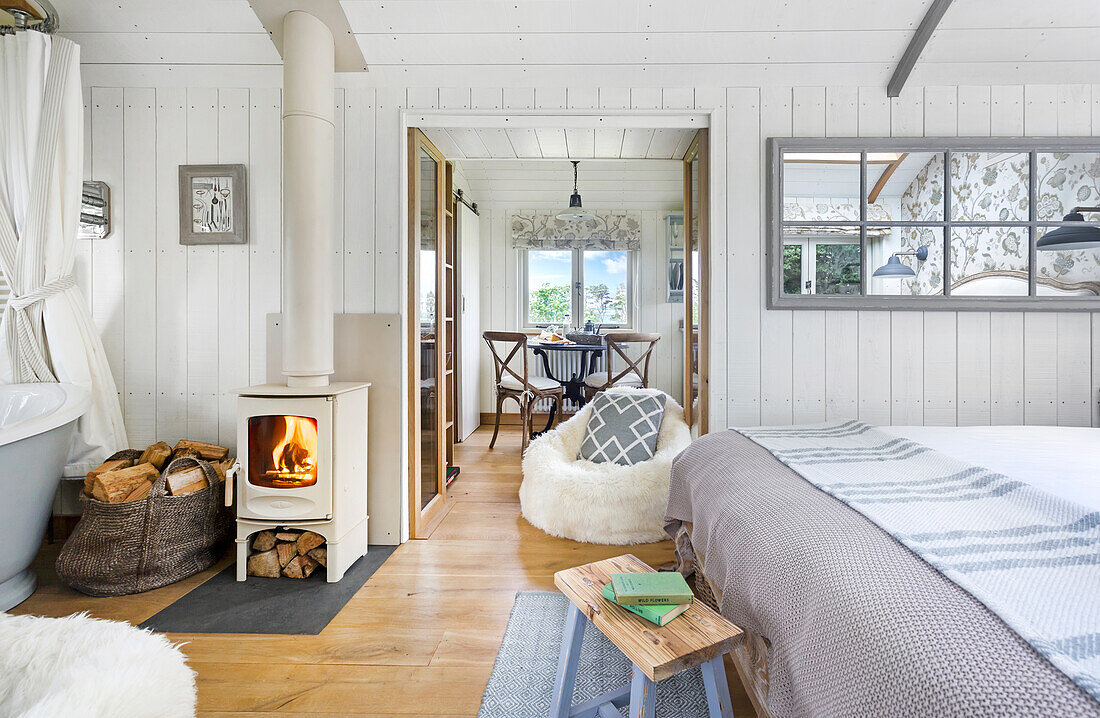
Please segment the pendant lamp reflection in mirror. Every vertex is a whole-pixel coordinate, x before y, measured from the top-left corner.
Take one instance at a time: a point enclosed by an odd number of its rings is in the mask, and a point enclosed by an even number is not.
[[[916,276],[915,271],[909,266],[901,262],[900,256],[915,256],[918,261],[925,261],[928,256],[928,247],[922,246],[913,251],[905,251],[893,253],[886,264],[876,269],[872,276],[878,278],[911,278]]]
[[[572,161],[574,177],[574,185],[573,192],[569,201],[569,209],[556,215],[557,219],[565,221],[582,221],[594,219],[595,215],[585,211],[582,207],[582,201],[577,186],[579,161]]]
[[[1083,223],[1078,226],[1069,225],[1057,227],[1045,233],[1036,243],[1036,248],[1041,251],[1052,251],[1086,249],[1100,247],[1100,226],[1093,224],[1084,224],[1083,212],[1100,212],[1100,207],[1074,207],[1070,213],[1064,216],[1063,221]]]

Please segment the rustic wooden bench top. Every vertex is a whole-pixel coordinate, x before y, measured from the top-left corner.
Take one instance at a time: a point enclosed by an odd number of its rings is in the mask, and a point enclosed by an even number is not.
[[[560,571],[555,574],[555,584],[573,603],[633,664],[641,669],[650,680],[659,681],[728,652],[740,639],[742,630],[698,600],[684,613],[661,628],[604,598],[602,586],[609,582],[611,573],[638,572],[653,572],[652,568],[631,554],[620,556]]]

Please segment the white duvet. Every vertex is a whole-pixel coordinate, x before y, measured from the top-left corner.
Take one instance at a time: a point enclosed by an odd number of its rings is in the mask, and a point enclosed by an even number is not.
[[[1046,492],[1100,511],[1100,429],[1079,427],[1012,426],[935,427],[923,426],[879,426],[883,432],[903,437],[970,464],[981,466],[1029,484]]]

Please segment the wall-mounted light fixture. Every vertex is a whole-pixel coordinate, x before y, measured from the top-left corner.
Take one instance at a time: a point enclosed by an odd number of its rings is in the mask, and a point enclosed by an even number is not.
[[[925,261],[928,257],[928,247],[922,246],[913,251],[903,251],[893,253],[886,264],[876,269],[872,276],[879,278],[910,278],[916,276],[915,270],[900,261],[900,256],[915,256],[918,261]]]
[[[1088,224],[1083,224],[1079,226],[1061,226],[1053,229],[1037,240],[1036,249],[1043,251],[1049,251],[1087,249],[1100,247],[1100,227]],[[1070,213],[1064,216],[1063,220],[1069,222],[1084,222],[1083,212],[1100,212],[1100,207],[1074,207]]]

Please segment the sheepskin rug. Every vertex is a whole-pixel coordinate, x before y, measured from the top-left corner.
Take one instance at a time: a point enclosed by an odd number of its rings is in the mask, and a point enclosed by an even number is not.
[[[0,613],[0,714],[20,718],[192,718],[195,714],[196,698],[195,675],[187,665],[184,656],[166,637],[120,622],[94,619],[83,613],[61,618],[18,616]]]
[[[577,458],[591,411],[589,403],[571,418],[532,442],[522,460],[523,478],[519,493],[522,514],[527,521],[551,535],[589,543],[624,545],[654,542],[668,538],[663,527],[668,496],[672,461],[692,440],[679,403],[666,395],[665,412],[658,438],[656,453],[652,459],[632,466],[593,462]],[[615,389],[619,393],[663,394],[658,389]]]

